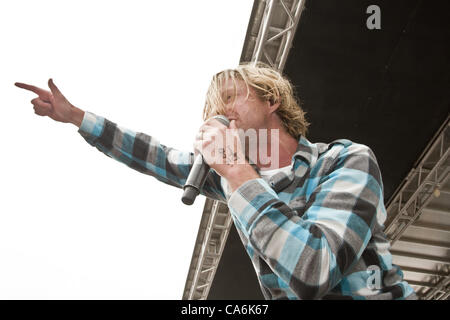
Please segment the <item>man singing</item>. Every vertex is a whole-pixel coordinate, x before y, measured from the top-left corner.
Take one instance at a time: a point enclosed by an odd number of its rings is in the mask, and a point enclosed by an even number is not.
[[[234,69],[222,71],[214,76],[208,90],[203,114],[205,122],[201,127],[194,143],[194,150],[201,153],[211,169],[201,192],[205,196],[227,203],[241,239],[257,273],[262,291],[266,299],[417,299],[413,289],[403,279],[403,272],[393,263],[389,249],[390,245],[383,232],[386,213],[384,204],[382,177],[374,154],[367,146],[344,139],[336,140],[330,143],[312,143],[306,139],[308,122],[294,95],[291,83],[277,71],[265,65],[243,64]],[[73,106],[49,79],[49,91],[21,83],[15,83],[18,87],[33,91],[39,96],[31,101],[36,114],[79,126],[78,131],[88,143],[107,155],[140,172],[151,175],[161,181],[180,188],[184,185],[194,160],[194,153],[178,151],[163,145],[153,137],[123,128],[104,118]],[[241,132],[255,132],[253,142],[246,144]],[[212,117],[221,114],[230,120],[229,128]]]

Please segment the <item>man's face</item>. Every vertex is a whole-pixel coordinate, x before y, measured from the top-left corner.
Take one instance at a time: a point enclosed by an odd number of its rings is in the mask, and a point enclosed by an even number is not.
[[[235,120],[237,128],[246,130],[251,128],[257,130],[267,128],[269,113],[269,102],[261,101],[257,96],[253,88],[249,87],[250,92],[247,92],[247,87],[243,81],[236,79],[236,89],[232,80],[226,81],[224,88],[222,90],[222,97],[225,102],[225,116],[230,120]]]

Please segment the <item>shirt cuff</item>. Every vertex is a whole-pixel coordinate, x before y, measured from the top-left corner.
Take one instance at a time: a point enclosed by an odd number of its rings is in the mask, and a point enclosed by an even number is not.
[[[95,114],[91,112],[85,111],[83,119],[78,131],[83,137],[98,138],[102,133],[104,127],[105,119],[102,117]]]
[[[246,233],[250,233],[252,224],[268,205],[279,200],[278,196],[275,192],[264,179],[260,178],[247,181],[232,193],[229,199],[228,204],[230,211],[245,229]]]

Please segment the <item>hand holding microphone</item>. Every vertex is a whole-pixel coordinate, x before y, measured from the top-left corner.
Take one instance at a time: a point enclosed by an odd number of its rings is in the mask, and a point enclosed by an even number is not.
[[[194,202],[204,184],[210,169],[210,167],[203,158],[202,154],[199,153],[196,157],[183,189],[184,191],[182,198],[182,202],[187,205],[192,205]],[[212,117],[227,127],[229,126],[230,122],[227,117],[220,115]]]

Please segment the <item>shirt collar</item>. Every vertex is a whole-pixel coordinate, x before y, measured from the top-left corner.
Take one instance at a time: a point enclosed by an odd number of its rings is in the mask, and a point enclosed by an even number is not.
[[[290,174],[287,175],[283,172],[279,172],[272,176],[268,182],[273,189],[277,192],[279,192],[284,189],[288,186],[294,181],[295,177],[302,177],[306,174],[310,167],[314,165],[317,161],[319,154],[324,151],[319,149],[319,147],[315,144],[312,143],[303,136],[299,136],[298,145],[296,151],[292,157],[292,161],[291,164],[292,168]],[[296,165],[297,160],[305,162],[303,165]]]
[[[325,150],[319,150],[318,146],[312,143],[307,139],[301,135],[298,141],[297,149],[296,150],[292,157],[291,165],[294,166],[295,160],[300,159],[304,160],[309,165],[314,165],[320,153],[321,153]],[[259,173],[260,171],[258,167],[254,163],[250,162],[253,168]]]
[[[291,172],[288,176],[283,172],[279,172],[272,176],[269,182],[272,188],[277,192],[281,191],[292,183],[296,177],[302,179],[307,176],[308,172],[317,162],[320,155],[328,150],[333,144],[338,143],[348,146],[352,143],[350,140],[344,139],[339,139],[334,141],[329,144],[321,143],[312,143],[303,136],[299,137],[297,149],[292,158],[291,164],[292,168]]]
[[[292,164],[294,164],[296,159],[301,159],[305,161],[309,166],[313,166],[316,162],[320,152],[319,153],[318,147],[317,145],[312,143],[302,135],[301,135],[298,141],[298,145],[296,151],[293,156],[292,159]]]

